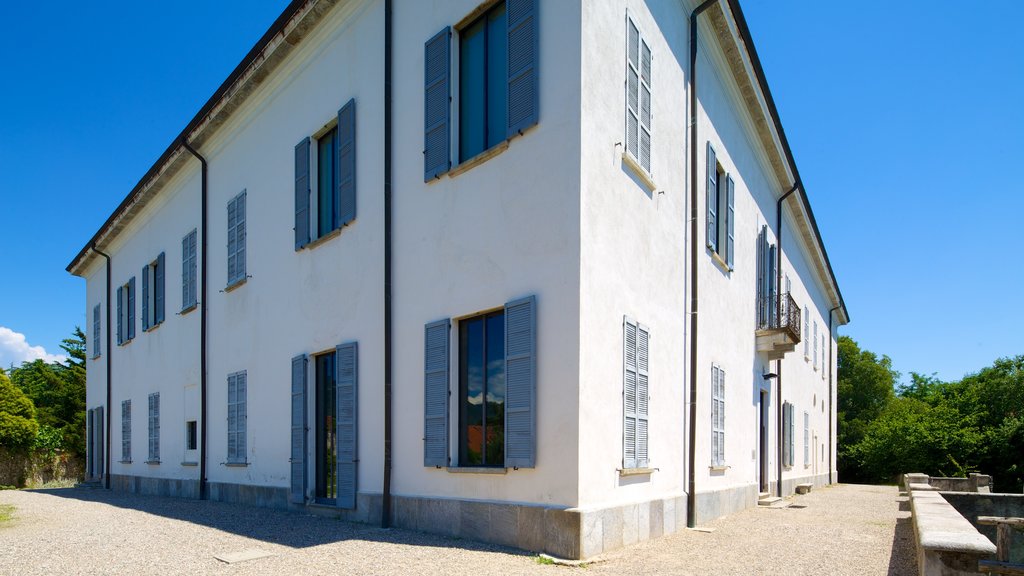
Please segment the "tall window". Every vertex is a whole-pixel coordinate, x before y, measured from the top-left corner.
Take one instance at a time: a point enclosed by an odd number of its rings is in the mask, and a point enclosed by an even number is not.
[[[818,326],[816,320],[813,323],[813,365],[814,371],[818,369]]]
[[[143,267],[142,274],[143,295],[142,302],[142,318],[143,330],[148,330],[157,326],[164,321],[165,279],[165,255],[161,251],[157,259]]]
[[[198,442],[197,425],[197,420],[186,421],[186,440],[185,438],[186,446],[186,450],[193,451],[197,449]]]
[[[809,414],[806,410],[803,414],[803,420],[804,428],[803,432],[804,448],[804,466],[807,467],[811,465],[810,454],[810,444],[809,421]]]
[[[472,23],[460,31],[459,76],[459,158],[462,163],[505,140],[507,135],[508,67],[507,57],[509,41],[505,1],[501,1],[491,8]]]
[[[651,77],[652,59],[651,50],[632,19],[627,17],[626,84],[626,151],[646,173],[651,173]]]
[[[159,463],[160,459],[160,393],[153,393],[148,396],[148,463]]]
[[[649,332],[648,328],[626,317],[624,321],[623,350],[623,397],[624,401],[623,468],[647,468],[649,464],[648,452],[649,392]]]
[[[716,254],[732,269],[734,261],[735,213],[735,186],[732,178],[717,161],[717,156],[709,141],[706,148],[707,173],[706,194],[707,215],[706,220],[706,242],[709,249]]]
[[[803,333],[804,353],[805,361],[810,361],[810,318],[809,309],[806,305],[803,312],[803,318],[804,322],[803,327]]]
[[[783,405],[783,465],[789,467],[793,467],[794,457],[794,406],[790,403],[786,401]]]
[[[244,281],[246,277],[246,193],[245,190],[229,201],[227,211],[227,284],[231,286]]]
[[[337,179],[337,167],[338,149],[337,126],[320,137],[317,142],[317,237],[322,236],[335,229],[338,216]]]
[[[101,308],[99,304],[98,304],[93,307],[92,330],[93,358],[99,357],[101,353],[100,335],[101,331],[101,327],[100,316]]]
[[[227,463],[246,463],[247,397],[247,374],[244,370],[228,376],[228,401],[227,405],[228,415],[227,427],[228,431],[227,440]]]
[[[117,288],[116,292],[117,314],[117,341],[118,345],[122,345],[133,339],[135,335],[135,279],[133,276],[127,283]]]
[[[121,461],[126,463],[131,461],[131,399],[122,400],[121,428],[122,438],[122,454]]]
[[[460,321],[459,326],[459,423],[459,466],[504,466],[505,460],[504,432],[506,391],[505,382],[505,318],[503,310]]]
[[[725,440],[725,372],[718,365],[712,365],[712,384],[713,398],[712,413],[712,466],[725,466],[724,450]]]
[[[193,229],[182,240],[182,310],[183,312],[191,309],[197,305],[197,230]]]
[[[323,503],[334,503],[337,496],[337,470],[336,381],[336,355],[332,352],[315,356],[316,378],[315,438],[316,462],[316,498]]]

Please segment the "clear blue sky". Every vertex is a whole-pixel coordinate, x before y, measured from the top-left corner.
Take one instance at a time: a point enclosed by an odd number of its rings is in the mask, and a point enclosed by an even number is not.
[[[804,0],[747,0],[743,6],[853,321],[844,331],[869,349],[892,356],[897,370],[933,373],[949,380],[988,365],[997,357],[1024,354],[1024,268],[1022,264],[1024,189],[1019,180],[1024,159],[1024,52],[1019,43],[1024,1],[992,0],[978,6],[918,0],[845,3]],[[4,88],[0,92],[0,201],[4,239],[0,249],[0,366],[35,345],[52,354],[76,324],[85,327],[84,281],[66,274],[66,265],[283,9],[286,0],[181,0],[171,3],[17,3],[7,6],[0,53],[6,54]]]

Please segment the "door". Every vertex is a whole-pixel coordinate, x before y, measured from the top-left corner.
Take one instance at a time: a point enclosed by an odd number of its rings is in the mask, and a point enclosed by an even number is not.
[[[768,397],[768,392],[761,389],[759,404],[759,443],[758,458],[759,488],[760,492],[768,492]]]

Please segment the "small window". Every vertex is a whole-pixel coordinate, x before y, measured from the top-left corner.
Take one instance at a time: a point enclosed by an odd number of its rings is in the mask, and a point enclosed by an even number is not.
[[[128,282],[118,287],[116,291],[117,315],[117,341],[118,345],[122,345],[132,340],[135,335],[135,279],[133,276]]]
[[[809,467],[811,463],[810,448],[809,414],[806,410],[803,414],[804,428],[804,463],[805,467]]]
[[[242,282],[246,279],[246,191],[243,190],[240,194],[230,200],[227,209],[227,282],[229,287]]]
[[[804,354],[805,361],[810,362],[810,319],[809,308],[805,305],[803,312],[803,332]]]
[[[626,317],[624,321],[623,350],[624,377],[623,388],[624,407],[623,458],[623,469],[640,468],[649,468],[649,328]]]
[[[626,151],[645,172],[651,174],[652,99],[651,94],[652,52],[632,18],[627,17],[626,78]]]
[[[92,335],[93,353],[92,357],[96,358],[100,356],[101,352],[100,335],[101,337],[101,324],[100,319],[101,307],[99,303],[93,307],[92,326]]]
[[[148,463],[159,463],[160,459],[160,393],[153,393],[148,396]]]
[[[131,399],[122,400],[122,418],[121,422],[122,430],[122,454],[121,461],[126,463],[131,461]]]
[[[460,30],[459,55],[459,162],[464,162],[506,140],[507,131],[508,33],[506,6],[504,1],[496,4],[467,26]]]
[[[725,443],[725,372],[718,365],[712,365],[712,398],[713,402],[712,409],[712,466],[719,467],[725,465],[724,451]]]
[[[228,376],[227,421],[227,462],[232,463],[246,463],[247,399],[247,375],[245,371],[241,371]]]
[[[316,184],[317,188],[316,203],[316,237],[324,236],[338,227],[338,172],[337,168],[338,150],[338,131],[336,126],[319,137],[317,141],[317,173]]]
[[[818,326],[816,320],[813,323],[813,368],[815,371],[818,370],[818,357],[819,353],[818,342]]]
[[[187,421],[185,429],[186,435],[186,450],[196,450],[198,445],[197,436],[197,421]]]
[[[155,328],[164,321],[165,279],[165,256],[162,252],[156,259],[145,266],[142,271],[143,294],[142,303],[142,322],[144,331]]]
[[[193,229],[182,240],[182,312],[188,311],[197,306],[197,230]]]
[[[795,430],[794,417],[794,406],[788,402],[784,402],[783,407],[783,465],[787,467],[792,467],[794,462],[794,434]]]
[[[503,310],[462,320],[459,325],[459,466],[486,466],[503,467],[505,462],[505,397],[505,319]]]

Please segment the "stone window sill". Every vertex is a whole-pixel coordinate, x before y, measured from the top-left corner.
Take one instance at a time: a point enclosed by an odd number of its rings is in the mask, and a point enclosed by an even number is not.
[[[708,467],[711,472],[723,472],[730,468],[730,466],[726,465],[712,465]]]
[[[249,466],[249,462],[226,462],[222,464],[227,467],[245,467]]]
[[[637,162],[629,152],[624,151],[622,154],[622,160],[639,179],[644,186],[652,193],[657,189],[657,186],[653,180],[651,175]]]
[[[317,247],[335,238],[340,236],[344,227],[338,227],[317,238],[312,240],[299,250],[309,250]]]
[[[223,290],[225,293],[230,292],[245,284],[250,276],[247,275],[230,283]]]
[[[121,464],[130,464],[134,461],[130,460],[119,460],[118,462]]]
[[[467,160],[466,160],[451,168],[448,172],[448,177],[455,177],[492,158],[504,152],[509,146],[509,140],[505,140]]]
[[[650,475],[657,471],[657,468],[651,468],[636,468],[618,469],[619,476],[623,477],[645,475]]]
[[[447,472],[457,474],[473,474],[496,475],[505,475],[507,472],[507,468],[501,467],[446,467]]]
[[[181,462],[181,466],[193,467],[198,466],[198,462],[188,461],[183,461],[185,462]]]
[[[726,273],[731,273],[733,270],[721,257],[716,251],[715,252],[709,244],[707,247],[712,257],[713,262]]]
[[[194,310],[198,307],[198,303],[193,303],[188,306],[182,309],[178,314],[179,315],[184,315]]]
[[[149,465],[158,465],[162,462],[159,460],[148,460],[144,462]]]

